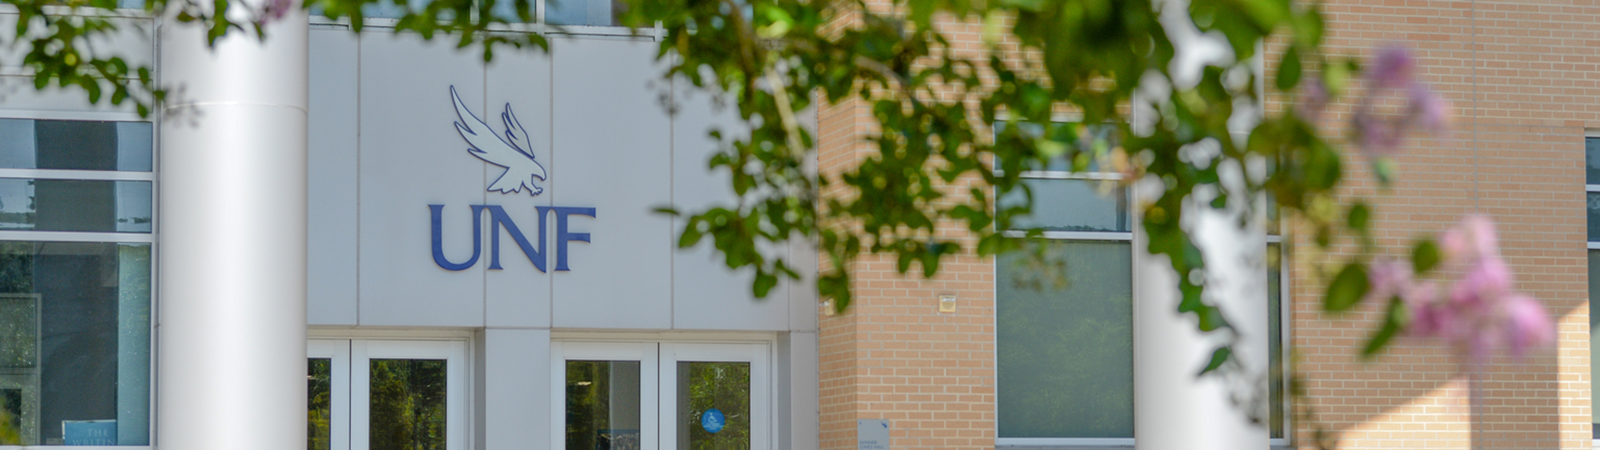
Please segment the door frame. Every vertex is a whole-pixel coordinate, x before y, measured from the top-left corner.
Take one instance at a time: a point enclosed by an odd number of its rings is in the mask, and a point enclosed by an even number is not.
[[[745,362],[750,364],[750,450],[769,450],[774,448],[772,418],[775,414],[775,402],[772,396],[772,378],[769,347],[763,344],[735,343],[696,343],[662,342],[660,346],[661,352],[659,368],[661,390],[669,392],[660,402],[659,419],[661,431],[658,449],[673,449],[677,443],[677,378],[676,362]]]
[[[446,361],[446,450],[468,450],[471,442],[468,427],[471,418],[469,400],[472,395],[467,377],[468,342],[464,340],[350,339],[313,338],[307,341],[307,358],[330,358],[333,362],[330,377],[330,447],[334,450],[370,450],[370,359],[429,359]]]
[[[551,340],[551,450],[566,450],[566,361],[640,361],[640,396],[641,444],[643,450],[663,450],[675,448],[677,436],[676,363],[680,361],[721,362],[747,362],[751,364],[751,450],[771,450],[777,448],[776,422],[778,403],[775,396],[776,378],[773,372],[775,354],[773,343],[765,341],[708,342],[704,340],[657,340],[651,339],[623,341],[608,340]]]

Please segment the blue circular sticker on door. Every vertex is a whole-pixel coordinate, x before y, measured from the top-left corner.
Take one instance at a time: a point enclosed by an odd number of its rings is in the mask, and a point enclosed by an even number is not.
[[[722,412],[717,409],[713,408],[704,412],[701,417],[701,424],[703,429],[708,432],[714,434],[722,430],[726,426],[725,418]]]

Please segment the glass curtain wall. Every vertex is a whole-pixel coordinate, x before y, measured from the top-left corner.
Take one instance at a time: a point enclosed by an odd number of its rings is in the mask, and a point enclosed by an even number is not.
[[[151,123],[125,122],[0,119],[0,445],[149,445],[151,350],[151,311],[153,134]]]

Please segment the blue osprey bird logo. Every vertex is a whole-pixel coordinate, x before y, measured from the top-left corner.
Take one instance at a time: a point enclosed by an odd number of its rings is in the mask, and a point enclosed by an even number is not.
[[[506,194],[519,192],[526,188],[530,195],[539,195],[543,189],[534,180],[544,181],[547,176],[545,169],[536,161],[532,152],[528,132],[519,124],[508,102],[501,116],[506,128],[502,136],[495,134],[486,122],[477,118],[460,98],[452,85],[450,91],[459,121],[453,124],[469,146],[468,153],[486,162],[506,169],[488,186],[487,191],[496,191]]]

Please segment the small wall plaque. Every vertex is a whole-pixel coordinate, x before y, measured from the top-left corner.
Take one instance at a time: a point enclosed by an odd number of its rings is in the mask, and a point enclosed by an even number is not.
[[[890,422],[886,419],[858,419],[858,450],[890,450]]]

